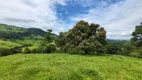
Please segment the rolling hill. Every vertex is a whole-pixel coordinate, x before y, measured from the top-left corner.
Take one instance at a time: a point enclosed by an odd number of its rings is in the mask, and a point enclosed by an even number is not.
[[[15,26],[3,24],[0,24],[0,39],[21,39],[19,40],[26,38],[24,37],[28,38],[27,37],[30,39],[36,39],[34,38],[39,39],[40,39],[44,36],[46,32],[40,29],[34,28],[23,28]]]
[[[44,36],[46,32],[40,29],[34,28],[23,28],[11,25],[1,24],[0,25],[0,47],[6,48],[10,48],[18,46],[21,46],[27,44],[31,44],[32,46],[36,46],[34,45],[38,46],[44,37]]]

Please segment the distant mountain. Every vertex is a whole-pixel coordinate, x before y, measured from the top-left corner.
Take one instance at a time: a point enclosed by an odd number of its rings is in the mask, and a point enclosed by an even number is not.
[[[33,34],[36,35],[44,36],[46,32],[40,29],[36,28],[29,28],[27,29],[28,31],[29,32]]]
[[[125,43],[129,41],[127,40],[118,40],[108,39],[107,41],[115,44],[121,46]]]
[[[1,24],[0,25],[0,39],[24,39],[26,36],[26,38],[29,37],[29,39],[33,39],[34,38],[38,39],[39,38],[40,39],[44,36],[46,32],[40,29],[34,28],[23,28],[11,25]]]

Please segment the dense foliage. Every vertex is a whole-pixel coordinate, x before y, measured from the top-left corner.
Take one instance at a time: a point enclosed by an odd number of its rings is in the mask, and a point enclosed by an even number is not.
[[[110,54],[120,54],[121,50],[120,46],[114,44],[114,43],[110,43],[106,45],[105,48],[105,53]]]
[[[58,36],[52,33],[52,30],[50,29],[45,32],[39,29],[33,28],[28,29],[16,27],[15,26],[0,24],[0,40],[1,38],[0,45],[0,55],[3,56],[4,56],[17,53],[28,53],[26,54],[33,53],[52,53],[56,52],[61,53],[61,52],[66,53],[74,53],[76,54],[81,53],[92,54],[96,53],[111,54],[115,54],[129,56],[142,57],[142,43],[141,45],[142,39],[142,25],[136,26],[136,28],[132,35],[134,37],[130,40],[106,40],[106,33],[105,29],[98,24],[93,24],[95,23],[90,24],[87,22],[83,21],[79,21],[74,27],[67,32],[60,32]],[[40,38],[36,38],[39,40],[37,42],[35,37],[34,39],[35,34],[36,35]],[[25,40],[27,39],[27,41],[23,42],[18,39]]]
[[[133,38],[132,37],[131,41],[133,44],[134,45],[137,47],[141,47],[142,45],[142,22],[141,25],[135,27],[137,28],[135,30],[132,34]]]
[[[81,50],[86,53],[93,52],[97,52],[98,49],[104,47],[102,46],[106,44],[106,32],[104,28],[97,24],[93,24],[93,22],[90,26],[88,22],[83,21],[79,21],[74,27],[74,28],[65,33],[60,33],[59,38],[58,36],[57,42],[56,44],[62,48],[60,49],[62,49],[66,52],[70,51],[71,49],[71,51],[75,49]]]

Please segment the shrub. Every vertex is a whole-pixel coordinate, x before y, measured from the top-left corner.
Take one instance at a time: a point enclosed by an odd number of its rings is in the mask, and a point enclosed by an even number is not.
[[[106,53],[105,50],[107,48],[103,47],[101,47],[96,50],[97,54],[102,54]]]
[[[0,56],[6,56],[12,54],[10,50],[11,49],[4,48],[0,48]]]
[[[37,49],[33,49],[32,48],[31,53],[39,53]]]
[[[121,50],[122,49],[118,48],[120,47],[114,44],[107,44],[109,45],[105,46],[105,53],[110,54],[119,54]]]
[[[73,49],[69,49],[68,52],[72,54],[83,53],[85,53],[81,50],[76,48],[71,48]]]
[[[132,45],[128,43],[125,43],[122,48],[122,54],[125,55],[130,55],[131,52],[135,49],[136,49],[135,46]]]
[[[13,53],[21,53],[22,52],[22,48],[20,47],[13,47],[15,48],[11,48],[10,51]]]
[[[24,51],[24,53],[28,53],[26,54],[31,53],[31,50],[29,48],[25,48]]]
[[[36,52],[41,53],[51,53],[55,51],[56,51],[56,46],[54,44],[51,44],[47,45],[43,45],[39,46],[39,47],[36,51]]]
[[[131,52],[130,55],[131,56],[135,57],[142,58],[142,51],[140,50],[135,50]]]
[[[47,46],[45,45],[40,45],[38,49],[37,47],[37,52],[40,53],[46,53],[47,51]]]
[[[55,51],[56,50],[56,46],[52,44],[51,44],[47,46],[47,53],[51,53]]]

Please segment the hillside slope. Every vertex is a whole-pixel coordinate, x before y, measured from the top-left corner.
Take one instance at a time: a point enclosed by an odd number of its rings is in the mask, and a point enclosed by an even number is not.
[[[16,46],[22,46],[20,44],[9,41],[6,41],[0,40],[0,49],[1,47],[6,48],[12,48]]]
[[[44,36],[46,32],[40,29],[34,28],[30,28],[26,29],[28,28],[23,28],[10,25],[2,24],[0,24],[0,39],[24,39],[25,37],[29,37],[31,39],[35,38],[40,39],[39,36],[43,37]]]
[[[122,56],[117,55],[107,56],[86,56],[80,55],[60,54],[32,54],[28,55],[20,54],[15,54],[17,55],[13,55],[4,57],[0,57],[0,79],[5,80],[141,80],[142,78],[142,59],[135,58]]]

